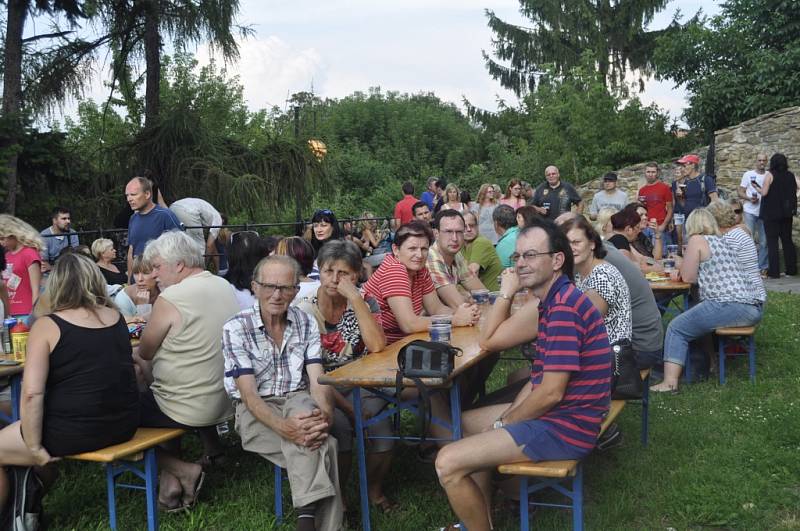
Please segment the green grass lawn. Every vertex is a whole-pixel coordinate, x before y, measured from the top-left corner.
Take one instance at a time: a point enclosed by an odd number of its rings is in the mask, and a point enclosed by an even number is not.
[[[684,386],[678,396],[653,396],[650,411],[650,446],[645,449],[639,443],[641,408],[636,404],[627,405],[619,421],[625,437],[624,445],[609,452],[590,456],[585,465],[585,522],[587,529],[800,529],[800,318],[800,296],[771,293],[763,322],[756,335],[758,372],[756,385],[749,383],[746,357],[728,361],[728,383],[723,387],[712,381]],[[211,471],[197,506],[190,514],[160,516],[162,529],[294,529],[294,515],[286,503],[287,519],[281,527],[274,523],[272,466],[260,458],[242,451],[232,436],[228,464]],[[414,448],[400,446],[386,485],[387,494],[402,505],[402,509],[390,515],[373,514],[373,529],[427,531],[455,521],[432,466],[417,462]],[[44,501],[51,529],[106,529],[108,525],[104,476],[101,466],[67,461],[61,465],[61,480]],[[119,491],[118,500],[119,529],[142,529],[146,525],[143,493]],[[572,523],[569,511],[541,508],[532,519],[538,529],[569,529]],[[506,509],[496,513],[497,529],[518,529],[517,510]],[[498,387],[514,363],[500,362],[491,383]],[[346,490],[350,504],[357,504],[355,473]],[[189,437],[188,446],[197,454],[197,440]],[[284,499],[289,500],[287,484]]]

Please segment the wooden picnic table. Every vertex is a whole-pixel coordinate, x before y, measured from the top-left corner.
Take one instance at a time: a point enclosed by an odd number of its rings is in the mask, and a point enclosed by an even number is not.
[[[22,374],[24,370],[24,361],[16,365],[4,365],[0,366],[0,378],[9,377],[10,384],[12,412],[11,417],[6,417],[4,413],[0,413],[0,417],[2,417],[10,423],[20,419],[20,404],[21,384]],[[0,355],[0,359],[7,360],[11,360],[20,361],[15,359],[14,355],[5,355]]]
[[[676,292],[687,291],[691,289],[692,284],[680,281],[665,280],[667,281],[648,281],[653,292]]]
[[[425,332],[412,334],[388,346],[382,351],[369,354],[319,377],[318,383],[353,388],[353,395],[360,498],[363,531],[371,531],[367,488],[364,428],[404,409],[417,413],[416,400],[408,401],[381,393],[380,388],[395,387],[398,367],[397,360],[398,353],[403,346],[416,339],[429,340],[429,334]],[[455,368],[448,379],[422,379],[426,385],[440,388],[449,387],[451,416],[450,427],[454,439],[461,438],[461,409],[458,377],[491,353],[486,351],[482,351],[478,343],[479,332],[476,327],[453,327],[450,344],[461,349],[463,353],[455,358]],[[377,394],[394,403],[395,407],[365,421],[362,416],[361,391],[365,388],[370,388]],[[405,380],[404,385],[414,386],[413,381]]]

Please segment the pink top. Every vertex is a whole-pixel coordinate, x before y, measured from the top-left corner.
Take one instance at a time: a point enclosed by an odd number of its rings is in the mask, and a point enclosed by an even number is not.
[[[40,264],[41,260],[40,256],[36,249],[29,247],[22,247],[15,252],[6,252],[6,262],[13,265],[13,272],[10,278],[6,279],[6,284],[10,302],[10,315],[26,315],[32,313],[33,303],[33,296],[28,268],[32,263]]]
[[[508,198],[504,198],[500,199],[498,203],[504,205],[510,206],[512,208],[516,211],[516,209],[526,205],[525,198],[521,197],[515,199],[512,197]]]

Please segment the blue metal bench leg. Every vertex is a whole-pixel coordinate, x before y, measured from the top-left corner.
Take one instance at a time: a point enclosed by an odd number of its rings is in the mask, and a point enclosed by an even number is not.
[[[116,513],[115,484],[114,467],[113,462],[105,465],[107,484],[107,497],[110,525],[112,530],[117,530]]]
[[[283,521],[282,487],[282,468],[277,465],[274,465],[274,508],[277,522],[279,523]]]
[[[144,456],[145,488],[147,509],[148,531],[157,531],[158,527],[157,489],[158,481],[158,473],[156,451],[155,447],[146,451]]]
[[[583,464],[579,463],[577,466],[576,474],[573,480],[572,484],[573,518],[573,531],[583,531]]]
[[[718,336],[718,345],[719,367],[719,381],[720,385],[724,385],[726,381],[725,374],[725,363],[726,359],[725,350],[725,346],[726,338],[723,336]]]
[[[11,404],[12,408],[12,421],[20,420],[21,417],[20,412],[21,392],[22,376],[20,373],[19,375],[13,375],[10,379]]]
[[[530,526],[529,517],[528,485],[528,478],[525,476],[520,476],[520,527],[521,531],[529,531]]]
[[[754,335],[749,335],[749,366],[750,378],[751,382],[755,383],[756,367],[756,363],[755,342]]]

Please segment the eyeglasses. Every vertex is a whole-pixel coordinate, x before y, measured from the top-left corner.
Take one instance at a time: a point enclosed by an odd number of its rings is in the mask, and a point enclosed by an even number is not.
[[[253,282],[260,286],[263,291],[263,294],[268,297],[271,297],[277,289],[279,291],[279,295],[286,297],[294,294],[297,289],[300,287],[296,285],[278,285],[260,282],[261,281],[254,280]]]
[[[510,261],[515,264],[521,259],[526,262],[529,262],[539,256],[546,255],[552,255],[557,251],[539,252],[533,250],[529,250],[522,253],[522,254],[514,252],[510,257]]]

